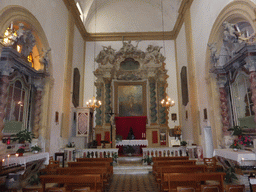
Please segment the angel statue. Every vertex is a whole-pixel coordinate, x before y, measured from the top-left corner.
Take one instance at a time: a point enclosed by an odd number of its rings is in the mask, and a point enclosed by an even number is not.
[[[51,50],[51,48],[48,48],[46,51],[43,47],[42,49],[42,54],[39,55],[39,62],[44,65],[44,69],[47,73],[48,72],[48,68],[49,58],[49,53]]]

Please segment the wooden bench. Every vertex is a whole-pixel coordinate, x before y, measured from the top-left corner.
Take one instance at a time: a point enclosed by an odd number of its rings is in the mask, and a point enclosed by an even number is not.
[[[42,184],[43,192],[45,192],[45,184],[48,183],[53,183],[64,184],[67,190],[67,191],[71,191],[76,188],[81,187],[90,187],[90,192],[104,192],[103,187],[101,182],[101,178],[100,174],[87,174],[85,175],[44,175],[40,176],[40,179]]]
[[[224,176],[227,175],[223,172],[214,172],[208,173],[210,172],[207,172],[203,173],[164,173],[164,181],[168,183],[168,187],[167,189],[163,189],[163,191],[166,191],[171,192],[171,190],[176,190],[178,186],[190,186],[195,188],[199,191],[200,191],[201,185],[201,183],[205,183],[205,181],[211,180],[220,182],[219,183],[219,188],[221,192],[224,192]]]
[[[110,178],[107,172],[107,168],[105,167],[66,167],[64,168],[58,168],[56,172],[57,172],[58,175],[75,175],[92,174],[100,174],[101,176],[102,184],[107,185]]]
[[[152,169],[154,175],[158,174],[157,173],[156,171],[157,167],[165,166],[166,168],[166,166],[181,165],[196,165],[196,162],[198,161],[194,160],[170,160],[168,161],[157,161],[153,164]]]
[[[98,161],[105,162],[113,162],[113,158],[76,158],[76,161],[79,162],[100,162]]]
[[[154,162],[158,161],[173,160],[189,160],[189,157],[187,156],[178,156],[176,157],[152,157],[152,161]]]
[[[166,189],[168,187],[167,182],[164,182],[164,174],[167,173],[202,173],[206,172],[206,165],[182,165],[184,166],[177,165],[173,165],[175,166],[162,167],[158,167],[159,171],[159,172],[156,177],[156,181],[160,186],[160,191],[162,187]]]
[[[111,162],[103,162],[99,161],[101,162],[68,162],[68,167],[105,167],[108,169],[108,173],[111,177],[113,174],[113,166],[109,163]]]

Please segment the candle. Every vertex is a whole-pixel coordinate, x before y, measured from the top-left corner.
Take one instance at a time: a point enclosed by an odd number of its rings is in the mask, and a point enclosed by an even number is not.
[[[7,162],[7,166],[9,166],[9,162],[10,154],[8,154],[7,157],[8,157]]]
[[[5,159],[2,159],[2,166],[5,166]]]
[[[242,160],[241,165],[244,166],[244,158],[242,158]]]
[[[13,22],[11,22],[11,27],[9,28],[13,29]]]
[[[16,158],[16,165],[18,165],[18,158],[19,154],[17,153],[15,154]]]

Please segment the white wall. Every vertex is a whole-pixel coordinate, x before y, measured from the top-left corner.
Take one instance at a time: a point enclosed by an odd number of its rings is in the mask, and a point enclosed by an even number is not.
[[[85,69],[86,73],[84,83],[85,88],[84,101],[84,106],[86,106],[86,101],[88,101],[93,95],[93,88],[94,84],[93,83],[95,79],[93,74],[92,72],[94,69],[94,65],[93,58],[97,56],[100,51],[102,50],[102,46],[107,46],[111,45],[111,47],[117,51],[121,49],[123,45],[121,41],[108,42],[104,41],[105,42],[87,42],[86,45],[86,54]],[[168,92],[169,96],[177,102],[178,101],[177,88],[176,66],[174,41],[168,40],[170,41],[165,41],[166,70],[167,69],[168,70],[167,75],[168,73],[169,77],[167,80],[169,86],[168,88]],[[156,45],[161,46],[163,46],[163,41],[141,41],[138,46],[139,51],[140,50],[145,51],[149,44],[156,46]],[[174,107],[170,108],[170,112],[169,114],[173,113],[177,113],[178,116],[178,107],[177,103]],[[174,122],[169,119],[169,127],[172,128],[176,125],[179,125],[179,120],[178,120]],[[98,65],[99,64],[95,63],[95,69],[97,69]],[[96,50],[94,55],[94,53],[94,45],[96,45]],[[132,43],[135,47],[136,43],[136,42],[133,41]],[[164,54],[164,49],[161,49],[161,53]],[[94,88],[94,94],[96,90]]]
[[[177,61],[178,69],[178,75],[180,91],[180,96],[179,101],[181,108],[180,107],[180,112],[181,118],[180,116],[181,121],[182,137],[182,139],[186,141],[190,140],[192,141],[194,140],[193,135],[193,129],[192,124],[193,126],[192,119],[192,113],[193,111],[191,109],[190,100],[186,106],[185,107],[182,103],[181,80],[180,78],[181,70],[183,66],[187,67],[187,74],[188,90],[190,90],[189,87],[189,81],[188,70],[187,51],[185,27],[184,24],[183,24],[178,36],[176,40]],[[186,120],[186,110],[188,114],[188,118]],[[190,95],[192,93],[188,91],[188,95]]]

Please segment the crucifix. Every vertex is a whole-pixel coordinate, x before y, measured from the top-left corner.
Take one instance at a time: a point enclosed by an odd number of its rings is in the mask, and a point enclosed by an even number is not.
[[[110,113],[104,113],[110,115],[110,125],[111,125],[110,129],[110,133],[111,137],[110,136],[111,144],[111,149],[112,147],[112,131],[115,119],[114,120],[115,116],[115,113],[112,112],[112,108],[111,107]]]

